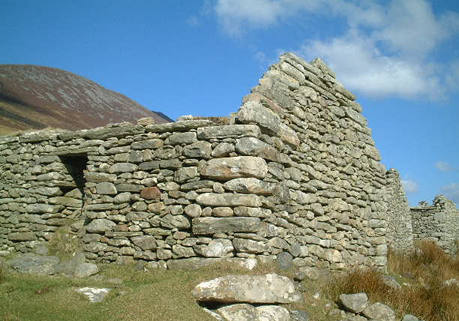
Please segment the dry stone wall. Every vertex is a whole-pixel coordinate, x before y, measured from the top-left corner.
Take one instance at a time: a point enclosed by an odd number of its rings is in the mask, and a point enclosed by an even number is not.
[[[256,257],[263,260],[273,260],[280,257],[290,259],[297,267],[314,266],[338,269],[358,264],[382,267],[386,264],[387,204],[385,193],[387,183],[386,172],[356,98],[337,81],[333,72],[319,59],[307,63],[289,52],[268,70],[228,123],[185,117],[174,123],[156,125],[141,121],[137,125],[119,124],[102,128],[72,132],[36,132],[0,139],[0,252],[26,251],[41,241],[48,240],[59,227],[68,225],[81,241],[87,259],[99,262],[121,262],[140,260],[171,266],[220,260],[246,260]]]
[[[412,227],[414,240],[420,240],[429,239],[434,241],[447,252],[452,254],[457,253],[459,240],[459,211],[454,203],[442,195],[438,195],[434,200],[432,205],[428,205],[426,202],[422,202],[418,207],[411,208]]]
[[[387,180],[386,192],[387,212],[387,231],[386,238],[388,246],[398,250],[408,250],[413,249],[414,244],[413,241],[413,232],[410,209],[403,187],[400,180],[400,176],[397,170],[393,169],[389,169],[386,174]]]

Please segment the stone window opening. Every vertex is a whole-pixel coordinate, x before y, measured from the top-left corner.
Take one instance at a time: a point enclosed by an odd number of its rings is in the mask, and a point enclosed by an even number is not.
[[[80,155],[60,155],[59,157],[62,162],[67,170],[69,174],[73,179],[76,186],[84,196],[84,189],[86,181],[84,174],[84,170],[87,168],[88,158],[86,154],[82,154]]]

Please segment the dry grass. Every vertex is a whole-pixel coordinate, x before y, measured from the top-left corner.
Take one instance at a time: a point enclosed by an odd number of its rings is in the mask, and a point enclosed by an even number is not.
[[[76,235],[71,232],[70,226],[62,226],[57,229],[52,236],[47,245],[51,255],[55,255],[61,258],[67,258],[72,257],[75,253],[80,251],[81,249],[80,239]]]
[[[459,258],[449,256],[440,249],[435,243],[424,241],[417,244],[415,250],[409,253],[391,251],[389,255],[389,262],[388,266],[390,273],[403,282],[402,288],[392,288],[384,282],[383,276],[379,271],[368,269],[356,269],[347,274],[335,278],[329,285],[329,294],[335,301],[341,293],[351,293],[366,292],[372,302],[382,302],[392,307],[401,316],[408,313],[415,315],[426,321],[459,321],[459,286],[444,284],[446,280],[454,279],[459,280]]]

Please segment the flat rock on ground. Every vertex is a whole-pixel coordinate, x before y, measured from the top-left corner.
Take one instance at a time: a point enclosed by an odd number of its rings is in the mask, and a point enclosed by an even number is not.
[[[301,296],[296,290],[294,284],[289,278],[275,274],[267,274],[265,275],[228,275],[198,284],[193,291],[193,295],[198,301],[205,302],[236,303],[257,303],[261,304],[290,303],[301,301]]]

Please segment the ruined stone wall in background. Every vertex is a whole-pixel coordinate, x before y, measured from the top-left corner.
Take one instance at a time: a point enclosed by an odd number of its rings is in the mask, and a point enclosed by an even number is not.
[[[453,254],[457,252],[459,239],[459,211],[454,203],[442,195],[438,195],[434,200],[432,205],[422,204],[417,207],[411,208],[413,236],[414,240],[421,240],[428,239],[433,240],[448,253]]]
[[[27,251],[40,241],[48,240],[60,226],[69,226],[80,239],[87,258],[99,262],[121,262],[141,260],[163,265],[192,265],[220,260],[240,261],[255,258],[267,261],[281,257],[292,260],[297,267],[310,266],[338,269],[356,265],[385,266],[387,253],[387,227],[386,172],[355,97],[336,80],[333,72],[319,59],[309,64],[292,54],[286,54],[264,74],[260,82],[244,100],[240,110],[226,122],[189,117],[170,124],[121,124],[95,129],[72,132],[40,132],[0,138],[0,252]]]
[[[413,234],[410,209],[400,178],[398,171],[394,169],[389,169],[386,174],[387,180],[386,192],[387,210],[387,233],[386,237],[388,245],[397,250],[407,250],[412,249],[414,245],[413,240]]]

